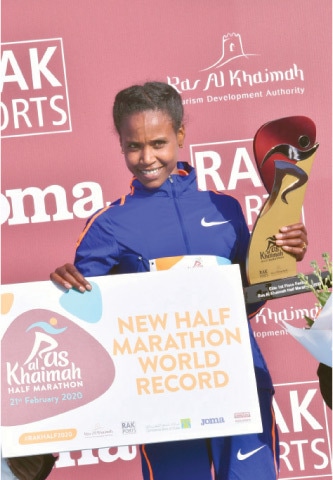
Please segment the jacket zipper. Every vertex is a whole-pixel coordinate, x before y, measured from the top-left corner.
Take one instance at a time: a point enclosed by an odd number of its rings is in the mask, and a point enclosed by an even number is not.
[[[176,195],[175,186],[174,187],[174,182],[171,176],[169,176],[169,180],[171,184],[173,199],[180,226],[184,242],[186,249],[187,254],[191,253],[189,240],[186,232],[184,226],[183,217],[180,210],[179,201]]]

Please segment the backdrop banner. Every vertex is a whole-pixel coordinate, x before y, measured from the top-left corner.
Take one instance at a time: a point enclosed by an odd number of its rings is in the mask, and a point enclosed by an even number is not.
[[[327,479],[332,477],[332,415],[322,398],[318,383],[316,358],[288,333],[284,322],[300,330],[307,325],[305,316],[316,318],[318,311],[314,294],[305,292],[297,274],[312,272],[310,261],[320,261],[322,253],[332,251],[332,0],[255,0],[211,1],[175,0],[101,0],[94,2],[83,0],[28,0],[22,1],[2,0],[0,92],[1,170],[0,218],[1,226],[1,276],[4,285],[47,281],[52,270],[73,260],[76,240],[90,216],[99,209],[128,193],[131,176],[127,169],[112,121],[112,105],[117,91],[134,84],[155,80],[169,83],[182,95],[186,135],[180,158],[196,168],[199,189],[218,191],[238,199],[251,232],[269,194],[258,170],[253,148],[254,137],[259,128],[272,120],[297,116],[310,118],[316,126],[316,140],[320,143],[309,176],[299,218],[306,226],[309,243],[304,260],[296,264],[296,275],[267,282],[259,288],[254,284],[245,290],[246,302],[268,300],[251,321],[255,337],[267,363],[275,388],[274,402],[281,454],[279,480]],[[124,480],[142,479],[139,451],[136,446],[116,446],[72,451],[61,451],[49,480],[82,480],[120,478]],[[87,433],[107,425],[89,422]],[[64,315],[77,327],[83,328],[67,311]],[[277,146],[274,138],[263,154]],[[117,408],[110,406],[115,416],[120,417]],[[81,348],[92,362],[88,349]],[[267,239],[261,251],[270,247]]]
[[[2,402],[3,454],[9,456],[108,447],[132,444],[242,434],[262,431],[246,314],[242,294],[241,276],[238,265],[198,268],[92,278],[93,290],[84,294],[71,290],[64,293],[50,282],[38,282],[5,286],[4,302],[9,306],[1,325],[2,329],[6,328],[2,340]]]

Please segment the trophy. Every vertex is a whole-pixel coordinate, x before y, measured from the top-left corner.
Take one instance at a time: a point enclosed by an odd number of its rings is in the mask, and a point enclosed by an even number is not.
[[[261,126],[255,135],[253,143],[254,154],[260,176],[269,195],[258,216],[251,235],[247,256],[246,268],[248,283],[247,294],[254,294],[253,302],[265,297],[286,296],[302,292],[297,290],[297,284],[303,292],[305,287],[296,275],[296,258],[276,245],[275,235],[282,226],[300,222],[303,201],[311,169],[317,149],[319,145],[316,141],[316,128],[314,123],[310,118],[303,116],[292,116],[271,121]],[[250,304],[252,299],[247,299]]]

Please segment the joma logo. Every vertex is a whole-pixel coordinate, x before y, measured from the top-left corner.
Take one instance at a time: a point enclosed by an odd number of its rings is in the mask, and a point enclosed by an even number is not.
[[[0,194],[0,209],[1,213],[0,222],[2,224],[8,220],[8,225],[14,225],[67,220],[71,220],[75,217],[82,218],[86,218],[90,216],[98,209],[104,206],[101,186],[95,182],[82,182],[73,186],[71,194],[74,198],[74,202],[70,211],[69,206],[69,202],[65,188],[59,185],[50,185],[43,190],[37,187],[28,187],[24,189],[14,189],[5,191],[5,195]],[[29,209],[31,214],[28,213]]]

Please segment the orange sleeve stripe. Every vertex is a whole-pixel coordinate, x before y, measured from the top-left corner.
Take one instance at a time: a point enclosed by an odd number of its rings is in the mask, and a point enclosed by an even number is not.
[[[273,405],[271,408],[272,412],[272,416],[273,420],[272,425],[272,446],[274,457],[274,463],[276,475],[276,477],[277,479],[279,474],[278,467],[277,459],[276,444],[276,440],[275,421],[275,413],[273,407]]]
[[[147,463],[147,465],[149,472],[149,480],[154,480],[154,477],[151,464],[146,451],[145,445],[141,445],[140,447]]]
[[[257,310],[252,313],[247,317],[250,319],[251,319],[260,312],[261,308],[266,304],[266,301],[263,301],[263,304],[258,307]],[[261,303],[259,299],[258,302],[259,303]]]
[[[79,237],[76,243],[76,248],[78,248],[87,232],[94,221],[97,218],[108,209],[112,206],[108,205],[101,210],[96,213],[90,220],[87,224],[82,232]]]

